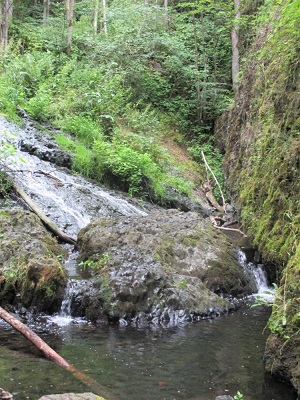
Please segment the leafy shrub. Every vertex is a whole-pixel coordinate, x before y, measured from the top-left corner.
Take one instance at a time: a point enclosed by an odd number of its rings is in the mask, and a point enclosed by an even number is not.
[[[64,131],[73,134],[84,142],[87,143],[92,143],[97,137],[101,136],[103,130],[100,124],[95,122],[91,118],[87,117],[79,116],[75,115],[73,116],[67,116],[62,120],[56,122],[56,126],[57,126]]]

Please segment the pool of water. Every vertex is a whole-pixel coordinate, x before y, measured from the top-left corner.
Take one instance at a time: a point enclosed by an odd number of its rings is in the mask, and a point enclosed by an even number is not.
[[[263,354],[267,333],[264,329],[269,315],[269,309],[244,307],[235,313],[215,319],[172,328],[119,326],[82,324],[66,325],[44,332],[39,328],[38,334],[67,360],[107,389],[118,400],[214,400],[217,395],[225,394],[226,389],[233,396],[238,390],[242,392],[245,400],[293,400],[297,398],[290,388],[283,384],[274,380],[264,373]],[[1,340],[0,345],[0,387],[13,393],[16,400],[37,399],[45,394],[87,391],[91,390],[67,371],[40,356],[37,350],[22,336],[3,323],[0,327]]]

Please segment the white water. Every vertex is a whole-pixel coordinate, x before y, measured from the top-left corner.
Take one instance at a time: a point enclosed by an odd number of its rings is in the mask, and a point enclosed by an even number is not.
[[[43,211],[47,216],[51,216],[51,218],[60,229],[70,235],[76,237],[79,230],[84,227],[90,222],[103,216],[107,217],[138,214],[139,215],[148,215],[145,211],[135,205],[131,204],[129,196],[121,195],[127,199],[122,198],[112,191],[108,194],[108,189],[93,183],[80,176],[73,174],[65,168],[58,167],[50,162],[41,160],[35,156],[17,149],[16,153],[7,158],[6,162],[14,179]],[[18,147],[19,141],[24,139],[28,133],[33,138],[36,131],[30,126],[28,132],[17,127],[0,118],[0,146],[7,141]]]
[[[252,294],[257,298],[272,303],[274,300],[275,293],[273,287],[269,285],[266,273],[262,264],[256,264],[247,261],[245,253],[240,249],[238,251],[238,256],[239,262],[243,269],[244,273],[252,279],[256,287],[256,292]]]
[[[69,279],[65,292],[64,299],[62,303],[60,313],[57,315],[52,316],[48,316],[48,320],[53,323],[59,326],[66,326],[72,324],[87,323],[87,321],[81,318],[75,318],[71,316],[71,304],[73,296],[77,291],[80,286],[80,280]]]

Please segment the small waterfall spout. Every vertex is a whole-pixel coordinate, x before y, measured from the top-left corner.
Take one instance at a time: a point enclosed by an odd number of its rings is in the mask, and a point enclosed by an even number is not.
[[[64,326],[68,325],[72,323],[82,323],[87,322],[81,318],[74,318],[71,314],[71,310],[72,300],[78,291],[81,286],[80,282],[85,282],[74,279],[69,279],[65,292],[64,298],[61,305],[61,309],[59,314],[54,316],[48,317],[52,322],[59,326]]]
[[[257,297],[263,298],[266,301],[272,302],[274,299],[274,289],[269,285],[267,275],[264,269],[263,264],[257,264],[252,262],[248,262],[245,254],[240,248],[238,251],[238,256],[239,262],[246,276],[247,276],[252,280],[255,290],[253,294]]]

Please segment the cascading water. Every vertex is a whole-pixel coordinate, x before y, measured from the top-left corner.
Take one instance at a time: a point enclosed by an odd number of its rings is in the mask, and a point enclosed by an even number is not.
[[[6,141],[13,143],[17,151],[6,159],[6,164],[13,178],[56,225],[62,231],[73,237],[77,237],[78,231],[92,221],[100,217],[106,217],[134,215],[147,215],[147,211],[133,204],[133,200],[123,193],[107,189],[103,186],[94,183],[78,175],[73,174],[66,168],[60,167],[43,159],[54,159],[56,153],[61,157],[61,151],[55,143],[53,138],[44,133],[42,137],[40,132],[34,128],[28,119],[23,120],[26,124],[25,128],[21,129],[0,118],[0,144]],[[69,280],[61,310],[60,315],[53,317],[52,321],[60,325],[64,325],[75,320],[71,316],[69,307],[76,290],[85,285],[86,281],[82,280],[77,271],[77,253],[71,245],[65,244],[70,256],[65,260],[64,265],[69,275]]]
[[[250,277],[253,283],[255,289],[254,294],[256,297],[263,298],[267,302],[272,302],[274,299],[274,289],[269,285],[267,275],[264,268],[263,264],[256,263],[247,261],[247,258],[245,253],[242,249],[238,249],[238,256],[239,262],[246,276]]]
[[[71,308],[72,300],[74,296],[80,288],[84,281],[73,279],[69,279],[65,292],[64,299],[62,302],[61,309],[59,314],[54,316],[48,317],[49,320],[59,326],[65,326],[71,323],[82,323],[87,322],[80,318],[75,318],[71,316]]]
[[[27,150],[29,145],[21,145],[30,139],[30,146],[39,147],[39,138],[34,137],[40,133],[29,124],[23,131],[0,118],[0,136],[4,136],[4,132],[14,134],[14,142],[18,147],[17,152],[6,161],[12,174],[17,182],[34,201],[55,223],[61,230],[72,236],[76,236],[79,230],[85,226],[92,220],[101,216],[110,217],[118,215],[131,215],[135,214],[146,215],[145,211],[130,202],[130,198],[113,191],[108,192],[103,186],[90,182],[81,176],[72,174],[66,169],[39,158],[51,151],[61,152],[51,137],[43,136],[43,140],[47,140],[49,148],[36,150],[32,153],[38,153],[40,157],[21,150],[24,146]]]

